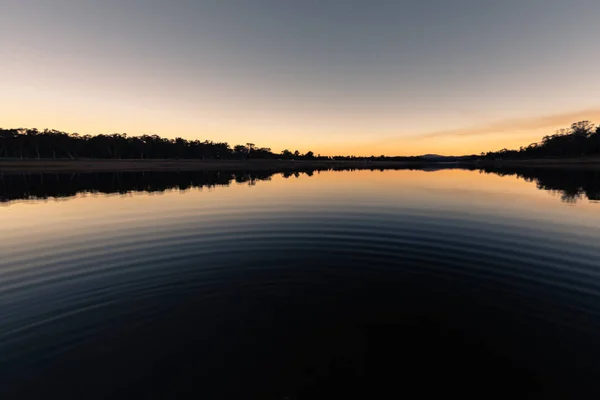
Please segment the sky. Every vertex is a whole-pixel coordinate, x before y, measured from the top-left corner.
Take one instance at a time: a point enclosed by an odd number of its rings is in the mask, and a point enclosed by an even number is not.
[[[326,155],[343,154],[369,155],[468,154],[527,145],[558,129],[584,119],[600,123],[600,53],[597,49],[600,38],[600,0],[366,0],[202,0],[0,0],[0,127],[46,128],[90,134],[109,133],[146,134],[228,142],[234,144],[251,142],[277,151],[287,149]]]

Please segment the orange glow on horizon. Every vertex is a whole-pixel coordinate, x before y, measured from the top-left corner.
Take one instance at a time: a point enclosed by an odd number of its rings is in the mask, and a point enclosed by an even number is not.
[[[151,108],[136,107],[133,103],[109,103],[96,101],[80,104],[74,99],[65,104],[53,103],[46,99],[27,99],[23,95],[11,100],[0,101],[0,107],[8,112],[0,120],[0,128],[19,128],[56,129],[71,133],[94,134],[126,133],[131,136],[154,134],[169,138],[181,137],[191,140],[197,139],[228,142],[232,146],[249,142],[255,143],[259,147],[270,147],[276,154],[286,149],[304,154],[309,151],[326,156],[341,155],[372,156],[409,156],[425,154],[465,155],[498,150],[503,148],[514,149],[541,141],[542,137],[581,120],[600,122],[600,108],[591,109],[570,113],[530,118],[508,119],[502,121],[471,126],[467,120],[457,120],[443,130],[406,132],[394,129],[393,124],[389,126],[373,123],[371,129],[367,121],[359,127],[348,127],[340,126],[328,129],[332,124],[316,120],[295,125],[274,117],[272,121],[265,117],[259,122],[227,115],[219,118],[208,116],[202,118],[183,112]],[[398,121],[395,125],[402,127],[405,123]]]

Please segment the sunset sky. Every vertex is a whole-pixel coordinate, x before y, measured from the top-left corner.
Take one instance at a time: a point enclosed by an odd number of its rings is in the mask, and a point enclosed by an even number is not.
[[[600,123],[600,0],[398,0],[382,1],[320,0],[2,0],[0,12],[0,128],[35,127],[91,134],[125,132],[130,135],[148,134],[239,143],[251,142],[280,151],[285,148],[329,155],[348,153],[360,155],[464,154],[523,146],[583,118]]]

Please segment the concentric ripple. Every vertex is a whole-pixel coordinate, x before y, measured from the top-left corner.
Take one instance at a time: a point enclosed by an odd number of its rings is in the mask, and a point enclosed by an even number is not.
[[[534,399],[594,392],[599,375],[597,334],[600,330],[600,229],[550,217],[555,209],[536,215],[515,214],[515,208],[487,210],[476,205],[489,200],[489,192],[453,208],[439,203],[420,205],[414,193],[398,194],[375,207],[360,194],[343,202],[315,195],[296,199],[286,194],[294,182],[283,185],[275,181],[262,184],[271,190],[268,200],[244,186],[231,196],[257,196],[263,203],[226,202],[197,206],[211,194],[200,192],[171,195],[192,199],[190,203],[171,205],[160,198],[159,211],[151,201],[114,215],[104,211],[77,222],[64,220],[67,229],[56,228],[53,235],[27,239],[26,232],[14,231],[20,242],[5,237],[0,272],[0,363],[4,398],[46,396],[88,397],[313,398],[339,398],[356,395],[397,397],[440,390],[484,397],[531,394]],[[110,207],[128,204],[138,198],[112,198]],[[219,188],[224,200],[231,188]]]

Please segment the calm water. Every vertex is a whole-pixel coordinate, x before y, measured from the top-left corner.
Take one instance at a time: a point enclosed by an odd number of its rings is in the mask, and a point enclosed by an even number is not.
[[[480,397],[594,398],[600,385],[600,234],[599,173],[592,171],[547,171],[390,170],[253,173],[124,174],[0,176],[0,397],[168,397],[281,399],[419,397],[436,392],[470,394]]]

